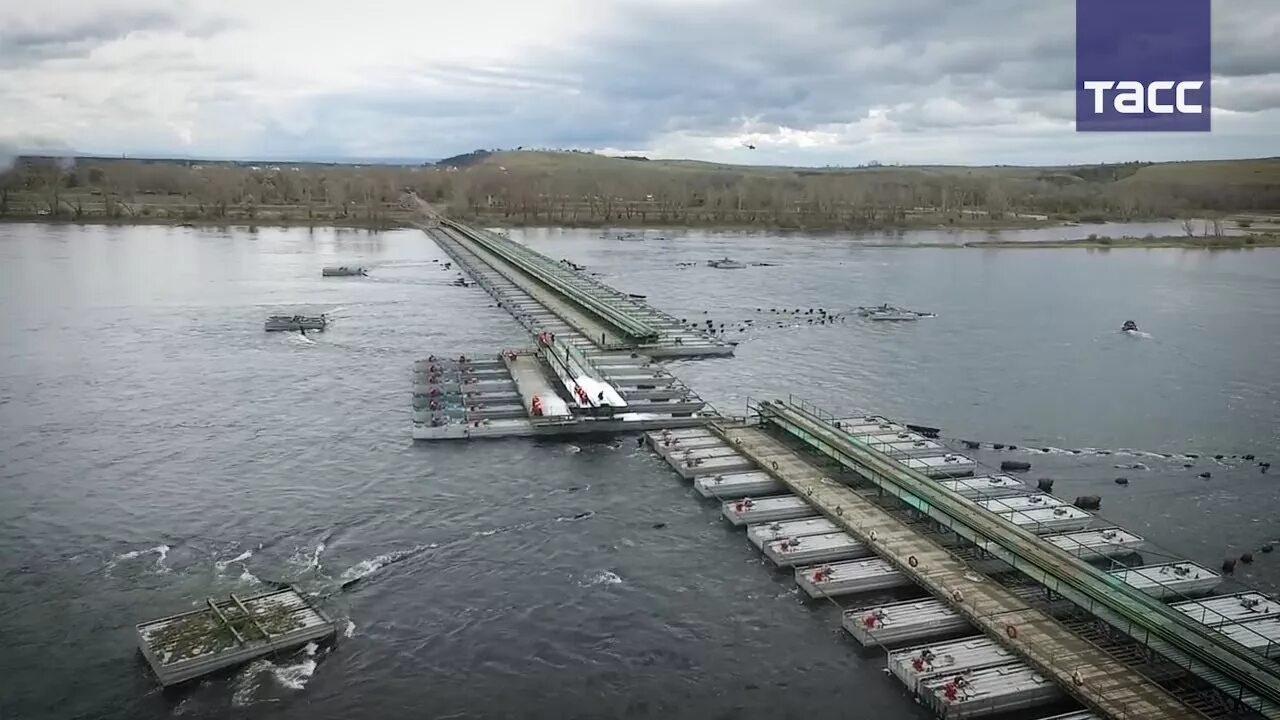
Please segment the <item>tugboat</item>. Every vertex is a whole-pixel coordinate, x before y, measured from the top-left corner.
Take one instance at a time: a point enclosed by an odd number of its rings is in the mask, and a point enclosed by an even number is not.
[[[360,267],[336,266],[338,267],[324,267],[322,270],[322,276],[326,277],[343,276],[367,276],[366,268]]]
[[[268,317],[264,325],[264,330],[268,332],[295,332],[311,330],[322,331],[326,329],[328,321],[326,315],[322,314],[318,316],[305,316],[299,315],[287,316],[275,315]]]
[[[1126,320],[1123,324],[1121,328],[1122,332],[1139,332],[1139,329],[1135,322],[1131,320]]]
[[[721,269],[742,269],[748,266],[738,261],[733,260],[727,257],[717,260],[710,260],[707,264],[711,267]]]

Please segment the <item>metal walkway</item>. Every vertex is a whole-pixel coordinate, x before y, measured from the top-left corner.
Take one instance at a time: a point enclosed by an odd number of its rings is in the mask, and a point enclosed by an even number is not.
[[[815,408],[777,401],[759,403],[756,409],[762,422],[775,425],[942,525],[1132,637],[1214,685],[1226,695],[1270,718],[1280,718],[1280,668],[1276,662],[1193,620],[1156,599],[1132,587],[992,513],[984,511],[957,494],[837,429]],[[1088,694],[1090,683],[1086,682],[1080,693]],[[1166,717],[1143,713],[1135,717]],[[1102,698],[1088,697],[1092,703]]]

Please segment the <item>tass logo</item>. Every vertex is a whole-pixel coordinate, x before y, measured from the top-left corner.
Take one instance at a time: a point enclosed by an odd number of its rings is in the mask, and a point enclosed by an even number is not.
[[[1076,0],[1076,118],[1078,131],[1210,131],[1210,91],[1211,39],[1210,0]]]

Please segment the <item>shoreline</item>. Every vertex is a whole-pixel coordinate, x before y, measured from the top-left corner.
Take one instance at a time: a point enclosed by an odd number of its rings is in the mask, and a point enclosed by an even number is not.
[[[1280,247],[1280,232],[1268,229],[1251,231],[1245,234],[1218,237],[1206,236],[1112,237],[1092,235],[1086,238],[1050,240],[978,240],[966,242],[879,242],[859,243],[858,247],[881,249],[1077,249],[1101,250],[1120,249],[1175,249],[1242,250]],[[419,228],[412,217],[374,220],[356,217],[310,221],[300,218],[227,218],[216,222],[157,217],[110,218],[96,217],[69,218],[42,216],[2,216],[0,224],[78,225],[85,226],[165,226],[187,228],[324,228],[364,230],[373,232]],[[647,229],[673,229],[712,232],[741,232],[745,231],[822,234],[843,233],[879,233],[899,231],[1013,231],[1049,227],[1073,227],[1072,223],[1038,223],[1033,225],[899,226],[860,230],[817,228],[810,229],[730,225],[662,225],[650,224],[633,227]],[[504,229],[524,228],[571,229],[617,229],[627,227],[622,225],[540,225],[504,224],[471,220],[473,224]],[[1109,221],[1101,224],[1128,224],[1124,222]]]

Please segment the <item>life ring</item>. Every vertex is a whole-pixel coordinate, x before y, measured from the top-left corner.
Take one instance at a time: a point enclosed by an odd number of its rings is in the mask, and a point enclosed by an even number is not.
[[[1010,624],[1005,627],[1006,635],[1011,639],[1016,639],[1018,635],[1017,627],[1012,624]]]
[[[1084,682],[1084,678],[1079,670],[1075,670],[1072,675],[1072,681],[1074,685],[1078,687],[1083,686]]]
[[[771,465],[773,470],[778,470],[778,463],[775,461],[771,461]]]
[[[917,568],[919,563],[917,557],[913,555],[908,557],[908,565],[913,568]]]

